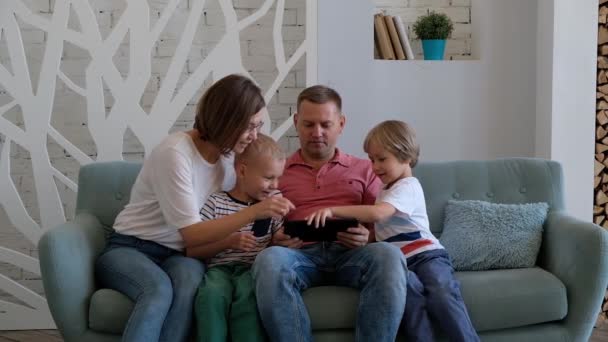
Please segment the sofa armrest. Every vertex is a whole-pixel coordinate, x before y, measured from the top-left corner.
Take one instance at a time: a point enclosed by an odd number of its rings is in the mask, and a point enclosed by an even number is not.
[[[103,249],[106,242],[104,228],[95,216],[85,213],[77,215],[73,221],[62,224],[45,232],[38,243],[41,273],[46,297],[54,320],[66,341],[81,341],[80,337],[88,328],[88,314],[90,297],[95,290],[94,265],[95,259]]]
[[[564,321],[566,327],[570,335],[570,341],[587,341],[590,336],[598,314],[608,283],[608,232],[595,224],[578,220],[562,212],[551,212],[548,217],[545,229],[539,262],[540,266],[557,276],[566,286],[568,298],[568,313]]]

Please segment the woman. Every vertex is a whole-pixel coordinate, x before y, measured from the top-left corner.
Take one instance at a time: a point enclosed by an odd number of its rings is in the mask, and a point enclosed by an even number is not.
[[[136,303],[123,333],[123,341],[187,341],[192,318],[193,299],[204,272],[204,265],[196,259],[198,246],[227,236],[252,220],[285,214],[294,206],[287,200],[280,197],[269,198],[247,209],[221,219],[201,222],[199,210],[212,192],[232,189],[235,182],[232,153],[240,153],[256,138],[266,111],[264,99],[259,88],[250,79],[237,75],[230,75],[213,84],[199,101],[193,130],[170,134],[148,156],[134,184],[129,203],[118,215],[114,224],[115,231],[109,238],[106,248],[96,261],[96,275],[101,286],[122,292]]]

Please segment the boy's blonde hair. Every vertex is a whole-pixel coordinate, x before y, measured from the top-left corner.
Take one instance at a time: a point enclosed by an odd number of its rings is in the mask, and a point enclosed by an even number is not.
[[[374,127],[366,136],[363,147],[365,152],[369,153],[370,144],[376,144],[395,156],[399,161],[404,162],[409,159],[411,168],[417,164],[420,151],[420,147],[415,140],[415,132],[409,125],[402,121],[396,120],[387,120]]]
[[[272,159],[281,160],[286,158],[285,154],[281,148],[275,140],[268,136],[264,134],[258,133],[257,139],[250,143],[242,153],[237,155],[235,158],[235,163],[245,163],[261,156],[268,156],[272,158]]]

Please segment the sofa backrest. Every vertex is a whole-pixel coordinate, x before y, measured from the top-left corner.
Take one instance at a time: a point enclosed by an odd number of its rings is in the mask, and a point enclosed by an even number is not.
[[[440,235],[443,228],[445,206],[449,200],[479,200],[496,203],[517,204],[539,202],[549,203],[550,211],[563,210],[564,204],[562,189],[563,178],[561,166],[557,162],[539,159],[527,158],[509,158],[489,161],[460,161],[419,163],[413,170],[414,174],[420,181],[424,190],[431,229],[436,236]]]
[[[120,161],[112,162],[99,162],[86,165],[80,168],[78,183],[78,191],[76,209],[76,214],[83,212],[87,212],[92,214],[97,217],[104,226],[108,227],[112,227],[117,214],[121,211],[128,202],[130,197],[131,189],[141,168],[141,163]]]
[[[431,229],[436,236],[440,236],[443,226],[444,210],[448,200],[480,200],[497,203],[520,203],[547,202],[552,210],[562,210],[564,206],[562,190],[562,168],[557,162],[530,158],[510,158],[490,161],[460,161],[419,163],[414,169],[414,174],[420,181],[424,190]],[[93,163],[82,167],[79,174],[76,213],[87,212],[96,216],[105,227],[112,227],[116,216],[129,201],[132,186],[141,168],[141,163],[120,161]]]

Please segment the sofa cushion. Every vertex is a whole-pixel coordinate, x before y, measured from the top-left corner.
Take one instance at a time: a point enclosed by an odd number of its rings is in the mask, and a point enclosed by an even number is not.
[[[86,212],[96,216],[108,232],[112,231],[112,227],[117,215],[125,206],[129,202],[131,189],[141,168],[141,163],[133,162],[114,161],[112,162],[94,163],[81,167],[78,180],[78,193],[76,207],[76,213]]]
[[[309,313],[313,330],[324,329],[342,329],[346,328],[350,329],[354,327],[359,299],[359,291],[351,288],[332,286],[322,286],[310,288],[303,292],[303,298]]]
[[[567,299],[565,287],[561,281],[551,274],[539,268],[528,268],[526,269],[499,270],[472,272],[456,272],[456,277],[461,283],[462,294],[475,327],[478,332],[516,327],[559,320],[565,318],[567,311]],[[313,330],[354,328],[355,324],[358,301],[358,291],[352,289],[332,286],[325,286],[312,288],[305,291],[303,296],[311,317]]]
[[[435,236],[440,237],[443,227],[445,208],[449,200],[482,200],[495,203],[507,203],[514,204],[544,202],[549,204],[551,210],[558,211],[564,209],[564,198],[562,190],[563,176],[559,162],[528,158],[509,158],[490,161],[463,161],[429,162],[419,163],[413,170],[414,176],[418,178],[424,190],[430,227]]]
[[[456,277],[460,280],[463,297],[475,327],[478,332],[516,327],[559,320],[565,318],[567,311],[567,301],[565,285],[551,274],[539,268],[529,268],[527,269],[499,270],[472,272],[456,272]],[[302,294],[311,317],[312,330],[347,329],[354,329],[358,302],[358,291],[350,288],[331,286],[324,286],[308,289]],[[120,334],[123,330],[134,304],[125,296],[113,290],[103,289],[95,292],[91,301],[89,323],[91,329],[101,332]]]
[[[564,284],[552,274],[540,268],[533,268],[468,272],[456,272],[456,277],[461,283],[461,289],[462,295],[475,327],[479,331],[484,331],[509,328],[559,320],[566,316],[568,310],[566,289]]]
[[[542,239],[543,224],[546,219],[548,207],[547,203],[507,204],[500,204],[474,200],[465,201],[449,201],[446,207],[444,227],[440,240],[441,244],[447,249],[453,261],[455,269],[461,271],[474,271],[494,269],[523,268],[535,266]]]

